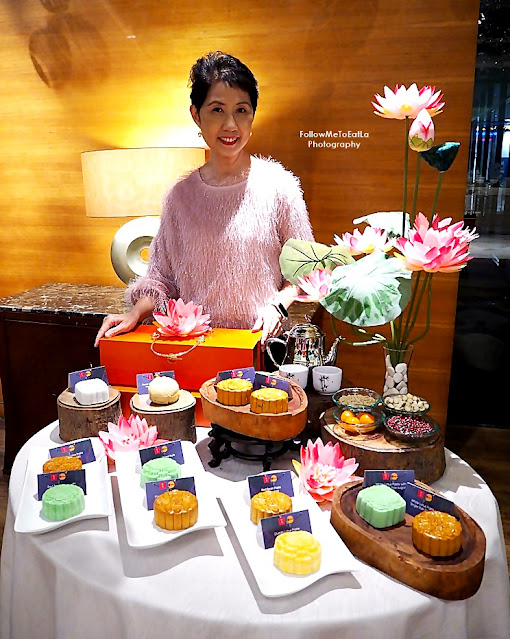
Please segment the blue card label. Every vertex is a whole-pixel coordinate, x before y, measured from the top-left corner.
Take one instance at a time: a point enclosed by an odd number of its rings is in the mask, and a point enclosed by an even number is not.
[[[270,491],[279,491],[284,493],[291,497],[294,496],[292,481],[292,476],[290,471],[280,471],[278,472],[270,472],[254,476],[249,476],[248,479],[250,498],[261,492]]]
[[[48,489],[56,485],[63,484],[74,484],[80,486],[86,495],[85,469],[81,469],[79,470],[74,470],[50,473],[46,473],[38,474],[37,478],[38,480],[38,500],[40,501],[44,492]]]
[[[242,368],[223,371],[218,372],[216,379],[216,383],[221,380],[234,378],[245,379],[249,380],[253,384],[255,377],[255,371],[254,367],[245,367],[247,368]]]
[[[412,483],[408,483],[404,494],[404,498],[406,502],[406,512],[411,515],[414,516],[425,510],[435,510],[445,512],[458,518],[458,513],[454,503],[447,499]]]
[[[176,479],[156,481],[154,482],[147,482],[146,485],[147,506],[148,510],[153,510],[154,506],[154,501],[157,496],[165,492],[168,492],[176,489],[190,492],[196,495],[196,493],[194,477],[185,477]]]
[[[76,382],[83,381],[89,379],[102,379],[108,386],[108,382],[106,370],[104,366],[96,367],[68,373],[68,387],[70,391],[74,393]]]
[[[96,459],[90,438],[83,441],[71,442],[59,447],[50,449],[49,452],[51,458],[66,456],[75,456],[80,458],[83,464],[84,464],[96,461]]]
[[[286,392],[289,396],[289,400],[292,399],[292,393],[290,383],[288,380],[266,374],[260,373],[255,373],[254,390],[265,387],[272,388],[277,388]]]
[[[151,382],[157,377],[169,377],[175,379],[175,375],[174,371],[161,371],[163,372],[158,372],[139,374],[136,375],[137,391],[138,394],[148,394],[148,387]]]
[[[385,484],[399,493],[403,498],[406,490],[407,483],[414,483],[415,475],[414,470],[400,470],[366,470],[364,473],[364,478],[363,487],[368,487],[377,484]]]
[[[266,518],[261,520],[261,525],[265,549],[274,547],[276,537],[284,532],[295,531],[307,531],[311,533],[311,526],[308,509],[284,514]]]
[[[152,459],[159,457],[170,457],[180,464],[184,463],[181,441],[177,439],[177,441],[168,442],[151,447],[150,448],[140,449],[139,454],[142,465]]]

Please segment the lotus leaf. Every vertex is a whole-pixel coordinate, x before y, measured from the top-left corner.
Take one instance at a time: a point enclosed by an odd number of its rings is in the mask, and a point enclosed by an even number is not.
[[[352,264],[354,260],[350,255],[347,249],[339,246],[329,246],[314,242],[295,239],[289,239],[284,245],[280,257],[280,268],[285,279],[294,284],[299,285],[298,277],[303,277],[313,270],[328,268],[332,270],[341,265]]]
[[[411,282],[412,272],[403,268],[401,260],[391,257],[387,257],[383,252],[375,252],[360,259],[354,263],[334,270],[331,285],[328,294],[320,300],[321,305],[336,318],[359,327],[379,326],[396,319],[402,312],[409,300],[411,292]]]

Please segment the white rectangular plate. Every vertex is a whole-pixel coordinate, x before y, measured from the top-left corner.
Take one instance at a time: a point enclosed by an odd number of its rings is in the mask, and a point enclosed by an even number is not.
[[[105,517],[109,516],[113,511],[113,505],[111,483],[108,474],[107,462],[103,446],[98,438],[91,438],[96,459],[96,461],[82,465],[85,470],[87,494],[85,496],[85,509],[78,515],[62,521],[49,521],[41,517],[42,502],[37,500],[37,475],[42,473],[43,463],[49,459],[48,447],[34,447],[30,450],[22,493],[21,503],[16,518],[14,528],[16,532],[38,534],[47,532],[80,520]]]
[[[250,499],[247,481],[232,485],[232,489],[221,495],[221,500],[262,594],[267,597],[276,597],[289,595],[302,590],[324,577],[331,574],[356,570],[360,568],[360,564],[354,557],[331,525],[329,519],[329,513],[324,513],[301,485],[297,477],[293,477],[294,496],[292,499],[293,511],[309,510],[312,533],[322,546],[321,567],[318,571],[309,575],[301,576],[284,573],[274,566],[273,561],[274,550],[264,548],[261,526],[253,524],[250,518]]]
[[[198,530],[220,526],[226,526],[226,522],[215,496],[208,486],[203,466],[192,442],[182,441],[184,463],[181,467],[181,477],[193,476],[195,480],[196,495],[198,500],[198,519],[196,524],[190,528],[178,531],[170,531],[162,529],[155,525],[153,511],[146,508],[146,500],[145,491],[140,485],[140,477],[141,465],[138,451],[116,454],[116,466],[119,490],[128,544],[133,547],[140,548],[149,548],[164,544],[184,535]]]

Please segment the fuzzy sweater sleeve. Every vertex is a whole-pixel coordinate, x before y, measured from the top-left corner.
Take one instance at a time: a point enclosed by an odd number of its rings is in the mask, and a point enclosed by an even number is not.
[[[279,235],[282,246],[287,240],[292,238],[304,240],[314,241],[313,231],[312,230],[306,205],[303,197],[303,193],[298,178],[288,171],[284,171],[284,176],[279,185],[277,200],[278,204],[278,211]]]
[[[135,305],[140,298],[149,297],[155,300],[155,311],[160,312],[166,312],[166,306],[169,299],[179,297],[179,292],[176,286],[171,257],[171,237],[173,230],[172,199],[172,190],[170,190],[164,200],[160,226],[159,230],[151,244],[148,269],[146,274],[132,281],[126,292],[126,302],[130,305]]]

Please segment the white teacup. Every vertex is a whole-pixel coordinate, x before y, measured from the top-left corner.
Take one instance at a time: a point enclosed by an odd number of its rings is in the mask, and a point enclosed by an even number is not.
[[[285,364],[279,367],[279,372],[280,376],[285,377],[291,379],[299,385],[303,389],[305,389],[307,384],[308,379],[309,371],[308,367],[300,364]]]
[[[342,369],[335,366],[317,366],[312,369],[313,387],[319,393],[325,395],[331,395],[340,389],[342,378]]]

